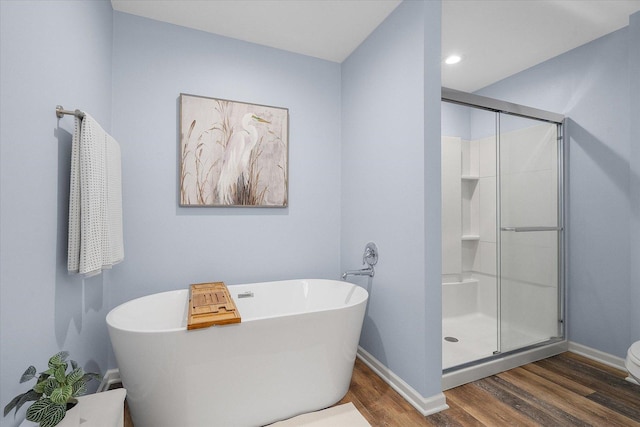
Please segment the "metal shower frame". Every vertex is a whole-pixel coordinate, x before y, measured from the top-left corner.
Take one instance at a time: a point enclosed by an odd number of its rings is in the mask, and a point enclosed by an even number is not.
[[[565,221],[565,174],[564,137],[565,115],[491,98],[447,88],[442,88],[441,97],[442,101],[494,112],[552,123],[556,124],[558,142],[557,147],[558,169],[557,196],[558,210],[557,214],[558,248],[558,336],[541,343],[501,353],[501,326],[499,321],[497,326],[498,342],[498,349],[494,356],[447,369],[443,372],[453,371],[479,363],[489,359],[497,358],[566,339],[566,253],[565,234],[566,230]],[[496,131],[496,186],[497,194],[500,194],[501,179],[500,174],[500,133]],[[501,239],[497,237],[496,270],[497,291],[500,296],[501,284]],[[501,223],[501,214],[500,197],[496,197],[496,211],[497,235],[501,231],[499,227]],[[496,114],[496,129],[500,130],[500,115]],[[501,304],[497,303],[497,314],[500,319]]]

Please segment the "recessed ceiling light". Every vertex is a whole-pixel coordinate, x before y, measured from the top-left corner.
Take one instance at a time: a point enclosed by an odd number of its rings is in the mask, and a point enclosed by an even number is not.
[[[457,63],[461,61],[461,57],[457,55],[450,55],[445,59],[445,63],[449,65],[452,65]]]

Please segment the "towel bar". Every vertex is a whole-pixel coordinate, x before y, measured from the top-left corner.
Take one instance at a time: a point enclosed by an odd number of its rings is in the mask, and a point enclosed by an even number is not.
[[[56,108],[56,116],[59,118],[63,118],[64,115],[72,115],[76,116],[80,118],[84,118],[85,114],[85,113],[77,109],[74,111],[64,110],[64,109],[61,105],[57,105]]]

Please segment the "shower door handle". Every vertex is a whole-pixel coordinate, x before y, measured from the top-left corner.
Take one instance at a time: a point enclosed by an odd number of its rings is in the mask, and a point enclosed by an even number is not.
[[[550,231],[562,231],[564,227],[551,227],[539,226],[536,226],[532,227],[501,227],[501,231],[525,232],[529,232]]]

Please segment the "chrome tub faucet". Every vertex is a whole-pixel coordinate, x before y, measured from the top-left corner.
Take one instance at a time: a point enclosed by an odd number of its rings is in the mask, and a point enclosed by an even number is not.
[[[349,270],[345,271],[342,275],[342,280],[346,280],[347,276],[365,276],[374,277],[375,274],[374,265],[376,265],[378,260],[378,249],[375,243],[370,242],[365,246],[365,250],[363,256],[363,265],[367,265],[367,267],[362,269],[354,270]]]

